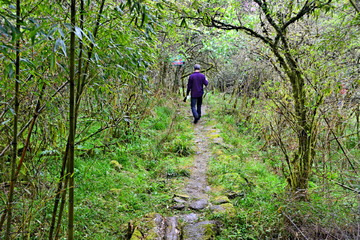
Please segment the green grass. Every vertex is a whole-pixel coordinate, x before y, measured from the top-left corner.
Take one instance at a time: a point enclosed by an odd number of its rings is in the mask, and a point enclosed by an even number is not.
[[[167,215],[167,210],[175,188],[190,175],[189,169],[192,163],[191,155],[194,151],[192,144],[193,131],[190,123],[180,116],[175,115],[175,106],[165,101],[159,101],[159,103],[145,119],[140,124],[140,128],[134,133],[130,132],[124,137],[125,129],[118,129],[119,135],[112,137],[113,131],[106,132],[93,141],[86,142],[78,147],[75,165],[75,181],[76,185],[75,194],[75,236],[79,239],[124,239],[128,222],[134,222],[150,212],[155,212]],[[104,140],[109,144],[109,148],[96,148],[88,155],[86,151]],[[65,207],[62,227],[63,237],[67,227],[67,207]],[[46,207],[48,219],[50,218],[53,204],[52,199]],[[49,170],[57,175],[60,164],[55,164],[50,166]],[[116,161],[122,166],[121,170],[114,168],[110,161]],[[90,131],[95,131],[100,126],[92,126]],[[60,161],[60,157],[52,157],[52,161]],[[49,180],[53,178],[49,176]]]
[[[352,174],[345,168],[339,167],[347,164],[340,149],[331,153],[332,161],[339,164],[334,164],[331,171],[327,165],[325,181],[324,177],[322,157],[320,150],[317,156],[317,165],[313,167],[314,171],[309,182],[308,201],[299,201],[295,199],[293,194],[289,192],[284,174],[284,157],[279,148],[273,145],[268,146],[264,151],[258,151],[264,143],[259,137],[258,132],[259,127],[252,124],[256,121],[243,124],[241,117],[237,115],[236,111],[229,111],[221,101],[215,109],[217,118],[217,126],[221,131],[221,135],[226,143],[233,145],[234,149],[228,150],[219,148],[213,151],[216,155],[210,162],[209,175],[210,184],[220,185],[229,191],[242,191],[244,196],[231,200],[237,211],[237,216],[231,220],[223,216],[212,215],[213,219],[218,219],[225,223],[223,231],[217,239],[277,239],[281,237],[285,239],[292,239],[299,232],[289,220],[293,221],[309,239],[326,239],[326,231],[336,236],[344,232],[350,236],[356,236],[356,224],[359,220],[358,208],[359,210],[358,200],[355,194],[335,184],[332,180],[339,182],[346,182],[355,188],[360,179],[348,178]],[[353,156],[359,156],[359,150],[354,147],[354,142],[357,141],[356,137],[350,137],[343,142],[345,147],[351,147],[349,153]],[[223,174],[233,173],[248,180],[249,184],[241,184],[235,180],[224,180]],[[334,140],[331,147],[333,151],[338,148]],[[320,229],[318,236],[315,229]],[[262,115],[252,117],[253,119]],[[258,115],[258,110],[254,110]]]
[[[267,165],[262,162],[257,157],[257,141],[250,136],[243,135],[234,129],[235,118],[229,115],[223,118],[219,118],[217,126],[221,131],[221,135],[226,143],[229,143],[236,147],[231,150],[219,149],[213,151],[216,155],[211,159],[209,169],[209,183],[216,186],[223,186],[226,191],[239,191],[243,193],[243,197],[237,197],[232,201],[238,213],[234,219],[227,219],[226,216],[213,216],[214,219],[219,219],[225,223],[225,227],[220,236],[216,239],[266,239],[267,235],[270,238],[278,235],[282,220],[281,214],[277,211],[281,204],[281,200],[277,199],[276,195],[283,190],[285,184],[282,178],[270,171]]]

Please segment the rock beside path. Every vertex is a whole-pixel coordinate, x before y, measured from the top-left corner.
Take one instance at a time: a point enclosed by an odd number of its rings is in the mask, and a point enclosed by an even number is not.
[[[185,194],[174,194],[175,198],[179,198],[185,200],[187,200],[191,197],[189,195]]]
[[[236,191],[238,192],[230,192],[226,193],[226,195],[229,199],[233,199],[237,197],[243,197],[244,195],[245,194],[241,191]]]
[[[205,199],[201,199],[199,200],[198,200],[190,204],[189,208],[195,210],[199,211],[200,210],[204,209],[208,204],[208,201]]]
[[[181,204],[177,205],[170,207],[170,209],[181,210],[185,209],[185,205],[184,204]]]
[[[164,239],[167,240],[180,240],[181,235],[180,237],[181,232],[178,220],[178,217],[167,217],[166,220],[166,230]]]
[[[229,198],[226,196],[217,196],[219,197],[215,197],[212,201],[213,203],[217,205],[221,204],[228,203],[230,202]]]
[[[183,215],[182,214],[181,219],[185,222],[193,222],[197,221],[198,217],[198,215],[194,213],[189,213],[191,214]]]
[[[226,204],[216,205],[212,206],[210,209],[215,213],[221,214],[225,214],[229,217],[235,217],[236,215],[236,211],[234,207],[231,203],[224,203]]]
[[[183,204],[181,203],[186,203],[186,201],[178,197],[174,197],[174,199],[173,200],[178,203]]]
[[[219,227],[220,223],[217,221],[202,221],[204,222],[200,222],[192,224],[185,225],[183,231],[183,240],[206,240],[215,239],[215,237],[219,232]]]

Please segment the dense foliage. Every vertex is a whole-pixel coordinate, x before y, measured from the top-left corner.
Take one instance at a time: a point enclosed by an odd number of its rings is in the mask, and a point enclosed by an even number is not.
[[[182,178],[188,176],[189,155],[193,154],[189,124],[179,114],[177,101],[185,94],[187,78],[193,71],[193,64],[200,63],[210,82],[211,94],[219,99],[212,101],[224,138],[239,150],[224,153],[222,165],[215,161],[210,163],[210,181],[228,167],[252,176],[260,182],[274,181],[275,187],[249,188],[238,216],[229,222],[225,232],[236,238],[262,238],[269,232],[274,238],[283,235],[297,237],[298,231],[314,238],[351,238],[357,236],[359,216],[359,145],[360,141],[359,72],[359,1],[321,0],[312,1],[274,0],[149,1],[106,1],[7,0],[0,2],[0,72],[0,175],[1,187],[0,230],[5,239],[57,239],[67,235],[69,239],[87,237],[94,231],[94,236],[123,237],[127,222],[151,210],[158,211],[170,197],[163,178]],[[266,195],[259,203],[268,221],[256,221],[261,230],[251,230],[244,218],[251,218],[252,202],[262,194]],[[117,216],[109,217],[107,208],[116,209],[123,219],[112,222]],[[179,57],[185,59],[185,66],[174,66],[170,63]],[[248,161],[254,155],[258,171]],[[249,148],[249,154],[242,154],[241,147]],[[101,216],[97,222],[94,212],[99,210]],[[119,205],[108,203],[116,197]],[[116,224],[123,225],[120,230],[114,230]],[[73,220],[81,222],[73,229]],[[98,177],[106,180],[93,182]],[[313,230],[314,225],[324,230]],[[282,212],[281,205],[288,208]],[[247,142],[256,142],[253,147]]]

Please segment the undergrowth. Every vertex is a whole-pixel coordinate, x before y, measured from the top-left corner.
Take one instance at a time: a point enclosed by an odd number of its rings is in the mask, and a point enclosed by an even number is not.
[[[178,111],[179,106],[175,103],[161,99],[153,99],[158,102],[143,119],[126,121],[115,130],[111,129],[98,135],[92,140],[78,144],[76,148],[75,171],[75,233],[76,239],[125,239],[128,222],[132,223],[150,212],[166,213],[176,184],[185,180],[190,174],[191,159],[189,155],[193,154],[192,142],[192,128],[190,122],[183,117],[183,113]],[[39,164],[47,163],[48,167],[42,173],[38,183],[34,183],[39,191],[38,199],[31,199],[34,195],[29,192],[29,197],[26,201],[32,202],[31,208],[23,207],[30,205],[25,202],[17,204],[16,213],[24,212],[23,215],[19,214],[13,217],[19,220],[28,216],[39,221],[27,226],[25,230],[30,232],[30,239],[47,239],[51,220],[55,190],[58,182],[51,180],[58,176],[61,166],[61,156],[46,152],[39,160]],[[68,208],[65,204],[60,236],[66,236]],[[94,132],[101,126],[94,124],[88,132]],[[50,193],[42,194],[45,188]],[[7,196],[2,195],[2,200]]]
[[[264,143],[257,133],[257,129],[243,121],[235,110],[226,109],[226,104],[219,100],[213,103],[218,122],[217,128],[221,130],[221,136],[227,144],[232,144],[233,148],[225,149],[215,145],[214,156],[210,162],[209,175],[210,184],[219,185],[229,191],[238,191],[243,193],[232,201],[237,211],[236,217],[232,218],[214,215],[212,217],[225,223],[221,234],[217,239],[302,239],[306,237],[310,239],[353,239],[359,236],[359,228],[360,213],[359,204],[360,198],[356,194],[334,183],[337,181],[342,183],[342,176],[334,168],[331,175],[323,178],[320,161],[313,163],[318,165],[315,169],[309,182],[308,201],[300,201],[288,190],[285,176],[283,170],[283,156],[278,146],[271,145],[260,151]],[[238,181],[223,181],[222,175],[231,173],[236,174],[247,181],[241,186]]]

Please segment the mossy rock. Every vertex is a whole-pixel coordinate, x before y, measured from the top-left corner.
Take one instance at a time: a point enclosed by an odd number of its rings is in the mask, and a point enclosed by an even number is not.
[[[215,239],[215,237],[219,232],[219,222],[215,221],[202,221],[204,222],[200,222],[193,224],[189,224],[184,226],[183,235],[183,239],[186,240],[208,240]]]
[[[186,194],[174,194],[174,196],[185,200],[189,200],[190,196]]]
[[[211,208],[215,214],[226,214],[226,216],[231,218],[236,216],[236,210],[232,204],[230,203],[227,203],[223,204],[214,206]]]
[[[237,197],[243,197],[245,194],[241,191],[229,191],[231,192],[227,192],[226,195],[229,199],[233,199]]]
[[[219,148],[218,150],[216,150],[214,154],[218,156],[220,156],[224,154],[223,151],[222,152]]]
[[[219,197],[215,197],[212,201],[213,203],[217,205],[221,204],[228,203],[230,202],[229,198],[226,196],[217,196]]]
[[[118,161],[114,160],[110,162],[111,165],[116,171],[120,172],[123,168],[123,167]]]
[[[143,239],[143,236],[141,232],[137,229],[135,229],[130,239],[131,240],[136,240]]]
[[[211,186],[211,190],[210,191],[215,194],[220,194],[224,192],[225,191],[225,187],[221,185],[217,185],[219,186]]]
[[[236,215],[236,210],[233,205],[234,204],[228,203],[223,204],[219,205],[224,208],[229,217],[235,217]]]
[[[144,236],[143,239],[162,239],[164,235],[165,231],[165,224],[164,219],[160,214],[154,213],[150,213],[146,215],[139,221],[137,228]]]

